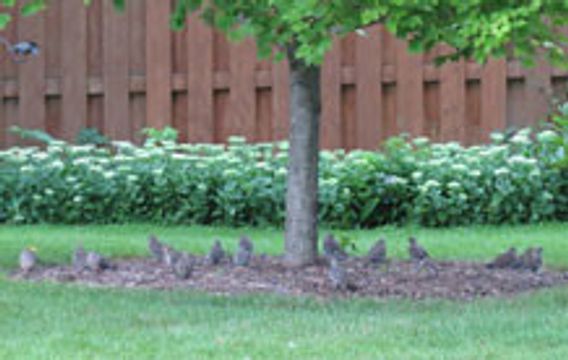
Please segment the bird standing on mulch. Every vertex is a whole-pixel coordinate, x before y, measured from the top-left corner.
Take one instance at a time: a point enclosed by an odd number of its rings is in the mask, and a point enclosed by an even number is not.
[[[75,271],[80,271],[84,270],[87,266],[87,254],[85,250],[84,249],[82,244],[80,244],[75,250],[73,253],[72,258],[72,265]]]
[[[386,243],[384,239],[379,239],[371,248],[366,256],[365,261],[368,266],[378,267],[387,263],[387,252]]]
[[[519,263],[519,259],[517,255],[517,251],[515,247],[510,247],[507,251],[499,255],[492,261],[485,266],[489,269],[499,269],[512,268],[517,267]]]
[[[409,255],[411,260],[417,262],[425,261],[426,260],[430,258],[429,254],[422,246],[418,244],[417,239],[413,237],[409,237]]]
[[[342,291],[347,291],[345,290],[353,291],[357,291],[357,286],[349,281],[346,270],[343,264],[343,262],[335,257],[330,257],[330,264],[328,272],[328,277],[330,281],[332,286],[335,290]]]
[[[254,249],[251,240],[247,237],[243,235],[240,240],[238,249],[234,257],[234,261],[235,265],[240,266],[248,266],[251,260]]]
[[[416,271],[419,271],[426,267],[435,275],[437,275],[438,271],[429,254],[425,249],[425,248],[418,244],[416,237],[409,237],[409,246],[408,250],[411,261],[415,264]]]
[[[193,271],[194,265],[193,261],[187,253],[183,253],[176,259],[172,267],[173,271],[177,278],[184,280],[189,278]]]
[[[220,241],[216,240],[209,253],[207,257],[207,262],[211,265],[219,265],[225,256],[225,253]]]
[[[169,267],[172,267],[180,256],[181,256],[181,253],[177,251],[172,247],[168,245],[163,245],[163,254],[162,259],[164,264]]]
[[[19,261],[20,269],[26,274],[32,271],[36,265],[37,261],[37,256],[35,248],[31,247],[26,247],[28,248],[23,249],[21,253],[20,252]]]
[[[536,248],[531,248],[527,249],[525,253],[521,256],[522,262],[522,268],[525,270],[529,270],[536,273],[540,271],[543,265],[542,252],[543,250],[541,246]]]
[[[344,251],[337,240],[330,233],[324,238],[323,247],[324,251],[324,255],[329,259],[333,259],[334,258],[341,261],[348,259],[348,254]]]
[[[108,269],[111,269],[112,267],[108,260],[100,254],[93,251],[91,251],[87,253],[86,260],[86,264],[88,269],[90,270],[98,273]]]
[[[163,255],[164,251],[163,246],[159,241],[155,235],[150,235],[150,236],[148,240],[148,247],[149,251],[153,258],[159,262],[163,262]]]

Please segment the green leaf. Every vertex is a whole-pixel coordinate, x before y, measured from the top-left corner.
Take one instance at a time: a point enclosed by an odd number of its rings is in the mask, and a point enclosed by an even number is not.
[[[26,3],[23,7],[22,5],[21,14],[25,17],[30,16],[42,11],[46,8],[46,5],[45,0],[33,0],[33,1]]]
[[[10,14],[2,13],[0,13],[0,29],[4,29],[8,24],[11,20],[12,18]]]

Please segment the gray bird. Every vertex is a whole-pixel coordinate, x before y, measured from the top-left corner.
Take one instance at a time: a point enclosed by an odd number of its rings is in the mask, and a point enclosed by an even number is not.
[[[177,278],[184,280],[189,278],[193,271],[194,265],[193,261],[189,256],[189,255],[184,253],[179,256],[175,261],[172,267],[173,271]]]
[[[234,264],[238,266],[248,266],[251,260],[254,249],[253,245],[251,241],[247,236],[242,236],[239,242],[239,246],[236,253],[234,257]]]
[[[331,283],[332,287],[336,290],[343,291],[347,290],[352,291],[357,291],[357,286],[348,280],[347,273],[343,265],[342,261],[334,257],[330,257],[330,264],[328,272],[328,277]]]
[[[155,235],[150,235],[149,239],[148,240],[148,247],[149,251],[153,258],[159,262],[163,262],[163,255],[164,251],[163,246],[159,241]]]
[[[420,245],[417,242],[416,238],[410,236],[409,241],[409,255],[411,260],[421,262],[426,260],[430,258],[430,256],[426,250]]]
[[[80,244],[75,250],[73,253],[72,258],[72,264],[73,268],[77,271],[81,271],[87,268],[87,254],[84,249],[82,244]]]
[[[104,270],[110,269],[112,267],[108,260],[100,254],[99,254],[95,252],[91,251],[87,253],[86,260],[86,264],[88,269],[95,272],[101,272]]]
[[[344,251],[336,239],[330,233],[324,238],[323,247],[324,251],[324,255],[329,259],[334,258],[341,261],[348,259],[348,254]]]
[[[542,247],[539,247],[531,249],[530,254],[529,260],[527,264],[525,264],[525,268],[533,272],[539,272],[543,265],[543,260],[542,255],[543,249]]]
[[[369,251],[367,255],[365,260],[368,265],[376,267],[383,265],[387,262],[387,251],[386,244],[384,239],[379,239],[373,246]]]
[[[163,253],[162,260],[165,265],[169,267],[173,266],[177,260],[181,255],[181,253],[177,251],[170,246],[166,245],[163,245]]]
[[[516,267],[519,262],[519,257],[518,259],[516,248],[511,246],[507,251],[499,255],[492,261],[485,266],[489,269],[499,269],[512,268]]]
[[[36,251],[35,249],[31,247],[26,247],[28,248],[23,249],[19,257],[19,262],[20,268],[24,273],[28,273],[32,271],[36,265],[37,261],[37,256]]]
[[[210,265],[218,265],[222,261],[225,256],[225,253],[222,246],[221,242],[218,240],[216,240],[207,257],[207,260]]]

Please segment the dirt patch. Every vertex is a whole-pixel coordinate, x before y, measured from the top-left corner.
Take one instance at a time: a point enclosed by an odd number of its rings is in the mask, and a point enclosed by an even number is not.
[[[418,299],[429,298],[443,298],[469,300],[482,297],[509,296],[533,290],[568,284],[568,273],[546,270],[536,273],[527,271],[487,269],[482,263],[442,261],[434,263],[433,267],[420,268],[408,261],[392,262],[388,268],[375,269],[367,267],[361,259],[350,258],[344,264],[348,279],[356,290],[338,290],[333,287],[328,277],[329,265],[323,260],[316,265],[298,269],[289,269],[285,267],[280,257],[256,256],[248,267],[237,267],[228,262],[215,266],[207,264],[203,257],[193,257],[195,266],[190,278],[184,280],[177,278],[170,268],[154,260],[145,258],[114,261],[115,268],[97,273],[85,270],[76,272],[71,266],[49,266],[37,268],[29,274],[13,273],[11,278],[35,281],[50,281],[100,286],[126,288],[175,289],[184,288],[219,294],[274,293],[285,295],[311,295],[319,297],[348,296],[375,298],[389,297]]]

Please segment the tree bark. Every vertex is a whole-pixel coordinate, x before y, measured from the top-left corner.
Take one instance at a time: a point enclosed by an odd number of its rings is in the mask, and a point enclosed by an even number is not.
[[[294,267],[307,265],[314,262],[317,256],[318,178],[319,134],[319,120],[321,111],[320,76],[320,66],[308,66],[302,61],[296,60],[290,55],[290,105],[291,123],[289,137],[289,158],[286,201],[285,260],[288,265]]]

